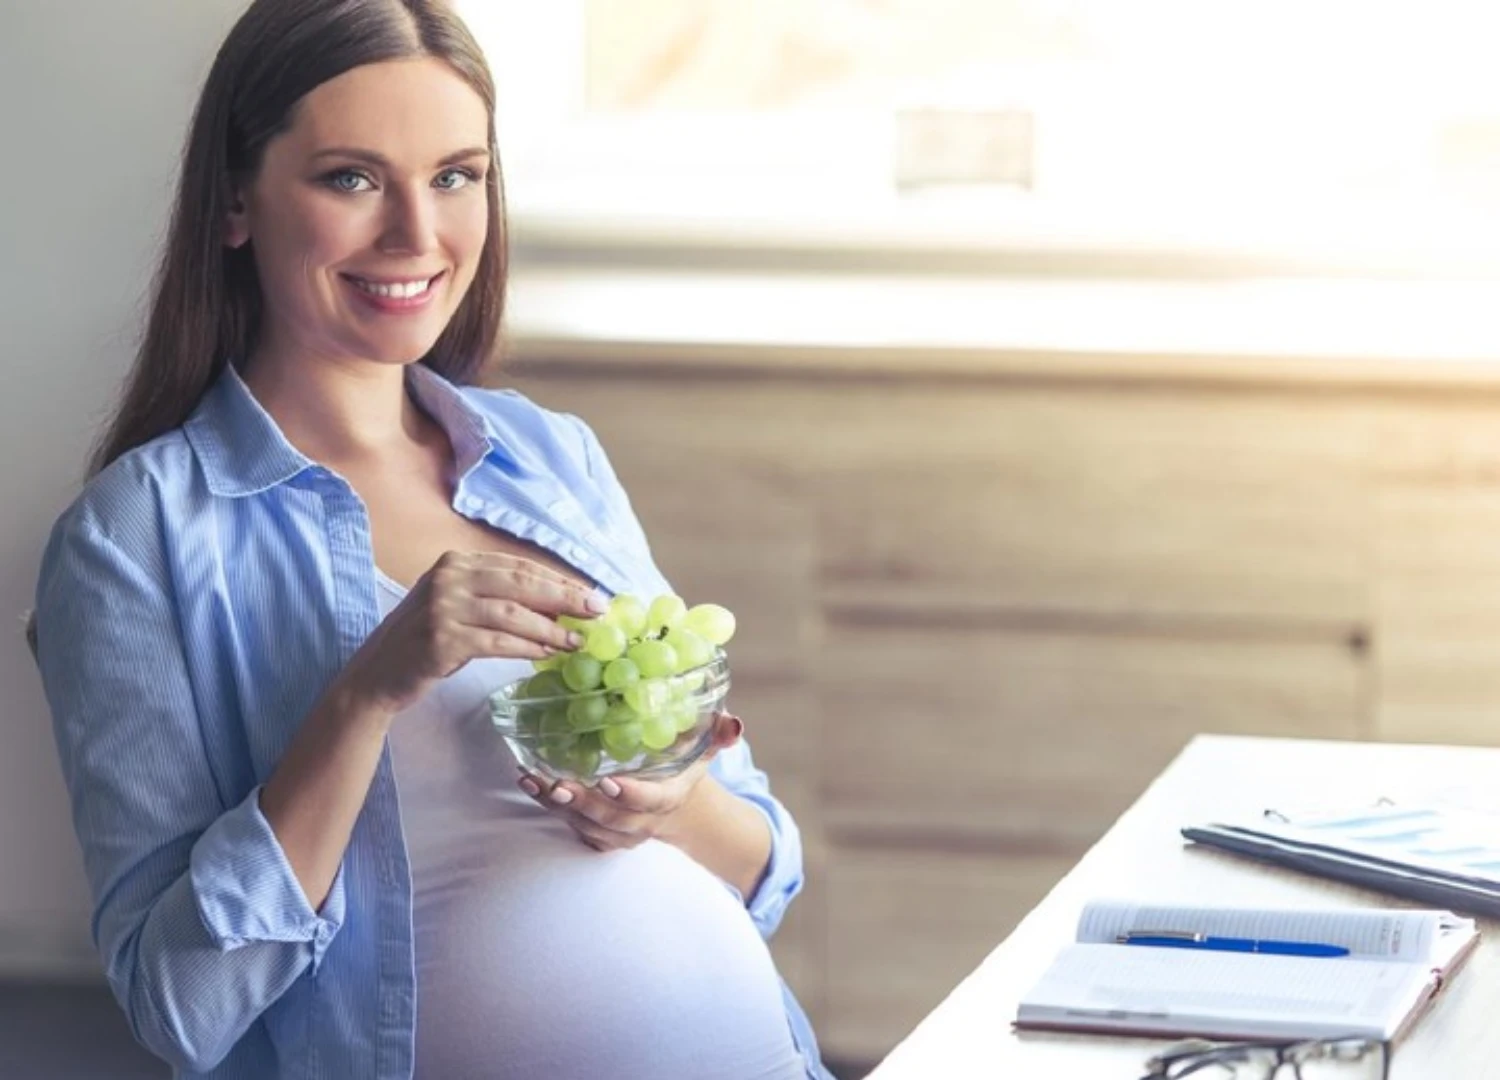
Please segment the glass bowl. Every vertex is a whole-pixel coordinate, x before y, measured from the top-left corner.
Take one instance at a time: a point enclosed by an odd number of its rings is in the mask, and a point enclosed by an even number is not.
[[[669,776],[681,772],[701,757],[711,745],[714,717],[725,701],[730,685],[728,658],[720,648],[709,663],[672,676],[644,680],[621,691],[601,688],[580,693],[535,693],[536,675],[509,683],[489,696],[492,723],[522,767],[555,780],[568,778],[590,786],[606,776]],[[544,678],[540,681],[550,687],[557,683]]]

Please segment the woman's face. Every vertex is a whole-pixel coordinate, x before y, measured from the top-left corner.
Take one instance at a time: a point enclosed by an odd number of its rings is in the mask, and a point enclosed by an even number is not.
[[[409,363],[427,354],[456,311],[475,275],[490,220],[484,179],[489,168],[489,118],[483,100],[442,61],[424,58],[362,66],[318,86],[295,107],[291,128],[268,142],[260,170],[230,216],[227,240],[234,247],[250,240],[265,301],[259,348],[278,357]]]

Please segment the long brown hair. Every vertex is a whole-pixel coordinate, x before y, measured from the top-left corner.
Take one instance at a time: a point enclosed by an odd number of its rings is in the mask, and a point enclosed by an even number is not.
[[[422,362],[459,385],[473,383],[496,350],[504,304],[507,261],[503,194],[494,129],[495,93],[492,76],[478,44],[445,0],[254,0],[222,44],[198,101],[185,148],[168,238],[154,280],[146,331],[115,414],[91,456],[89,476],[100,471],[121,455],[184,423],[229,360],[245,358],[254,347],[263,302],[249,244],[235,250],[224,245],[224,232],[235,185],[256,175],[267,142],[290,127],[296,104],[316,87],[356,66],[431,55],[450,65],[483,98],[490,116],[488,190],[490,227],[473,284],[449,324]]]

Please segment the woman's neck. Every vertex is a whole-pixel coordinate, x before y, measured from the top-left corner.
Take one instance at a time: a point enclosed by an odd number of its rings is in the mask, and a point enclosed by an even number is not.
[[[337,471],[410,455],[414,451],[428,448],[442,433],[405,393],[405,366],[364,361],[285,364],[260,356],[247,365],[242,375],[247,386],[297,451]]]

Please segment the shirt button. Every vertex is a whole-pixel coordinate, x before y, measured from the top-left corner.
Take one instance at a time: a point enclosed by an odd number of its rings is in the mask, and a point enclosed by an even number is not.
[[[464,496],[461,501],[461,507],[468,511],[477,512],[482,508],[482,504],[481,500],[473,496]]]

